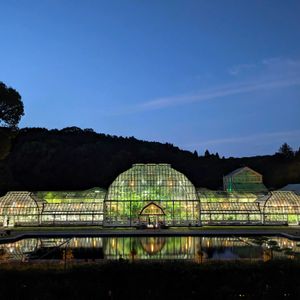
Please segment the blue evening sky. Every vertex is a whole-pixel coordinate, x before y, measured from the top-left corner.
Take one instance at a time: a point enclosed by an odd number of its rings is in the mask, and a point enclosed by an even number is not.
[[[114,135],[133,136],[140,139],[172,143],[183,149],[197,150],[200,155],[207,149],[225,156],[245,156],[274,153],[284,141],[296,149],[300,147],[300,0],[248,0],[242,1],[218,0],[161,0],[157,1],[133,0],[112,1],[86,0],[0,0],[0,80],[18,90],[22,96],[26,113],[19,126],[55,128],[76,126]]]

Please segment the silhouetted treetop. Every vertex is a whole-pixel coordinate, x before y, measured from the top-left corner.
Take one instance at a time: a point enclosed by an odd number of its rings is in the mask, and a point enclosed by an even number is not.
[[[284,143],[279,149],[278,154],[286,158],[292,158],[294,156],[294,152],[291,146],[290,146],[286,143]]]
[[[24,114],[24,108],[22,100],[21,102],[21,97],[19,93],[14,89],[10,87],[8,87],[2,82],[0,82],[0,125],[10,127],[16,127],[18,124],[21,118]]]

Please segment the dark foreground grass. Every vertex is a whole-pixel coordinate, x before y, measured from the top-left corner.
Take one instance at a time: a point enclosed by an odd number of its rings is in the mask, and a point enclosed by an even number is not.
[[[273,261],[265,263],[219,263],[199,265],[194,263],[180,262],[163,262],[159,263],[139,262],[132,263],[126,262],[110,262],[98,265],[73,266],[64,271],[63,266],[48,268],[44,265],[26,266],[1,266],[0,275],[0,291],[1,299],[281,299],[300,299],[300,263],[293,261]]]

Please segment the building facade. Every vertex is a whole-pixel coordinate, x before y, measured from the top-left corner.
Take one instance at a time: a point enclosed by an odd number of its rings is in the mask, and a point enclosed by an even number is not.
[[[173,168],[168,164],[134,164],[130,169],[120,174],[107,189],[95,188],[83,191],[9,192],[0,199],[0,226],[6,227],[19,226],[61,226],[84,225],[101,225],[111,227],[136,227],[191,226],[214,225],[251,225],[264,224],[273,225],[277,224],[299,225],[300,219],[300,196],[291,191],[276,191],[268,192],[262,181],[262,175],[247,167],[239,169],[224,177],[224,191],[214,191],[203,188],[196,188],[186,176]]]

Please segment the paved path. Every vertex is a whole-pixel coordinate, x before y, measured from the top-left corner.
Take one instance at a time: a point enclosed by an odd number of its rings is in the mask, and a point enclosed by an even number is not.
[[[269,236],[280,236],[295,240],[300,240],[300,227],[298,228],[274,229],[269,228],[267,229],[248,229],[229,229],[225,228],[215,229],[207,229],[203,228],[199,229],[183,229],[185,230],[177,229],[147,229],[143,230],[131,229],[104,229],[102,228],[89,230],[85,229],[73,229],[53,230],[49,229],[43,230],[24,230],[11,231],[10,236],[0,237],[0,243],[7,243],[26,238],[35,238],[42,237],[46,238],[55,237],[96,237],[139,236],[262,236],[260,235]]]

